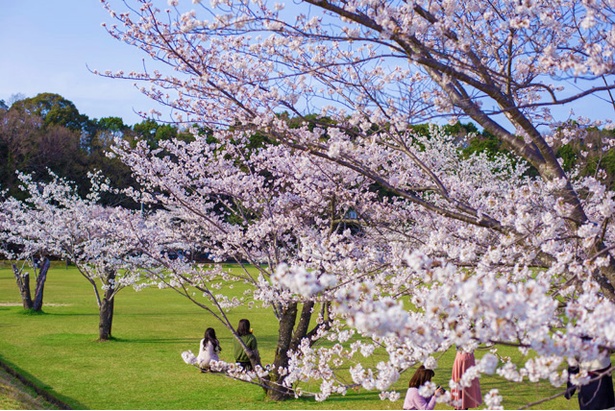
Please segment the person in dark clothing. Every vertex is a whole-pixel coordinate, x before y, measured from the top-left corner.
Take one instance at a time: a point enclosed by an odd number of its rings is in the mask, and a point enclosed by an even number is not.
[[[581,410],[586,410],[609,409],[615,407],[615,397],[611,373],[611,364],[609,356],[604,356],[603,358],[586,364],[584,368],[588,368],[588,374],[591,379],[588,384],[577,387],[568,381],[565,398],[570,399],[578,387],[578,396],[579,406]],[[579,372],[579,366],[568,367],[569,376]]]

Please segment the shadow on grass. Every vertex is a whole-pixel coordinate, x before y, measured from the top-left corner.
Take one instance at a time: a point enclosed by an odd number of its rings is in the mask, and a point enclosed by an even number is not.
[[[60,409],[86,409],[83,405],[77,401],[69,397],[54,392],[52,387],[44,383],[29,373],[25,372],[21,369],[0,356],[0,367],[13,376],[26,386],[33,390],[47,401]]]
[[[351,393],[353,394],[341,395],[331,395],[326,399],[326,403],[346,403],[356,401],[361,401],[380,400],[377,393]],[[319,403],[314,397],[304,397],[294,400],[297,401],[314,404]]]
[[[44,316],[49,314],[44,311],[40,310],[28,309],[22,309],[19,313],[19,314],[29,316]]]
[[[54,334],[47,334],[45,338],[47,342],[60,342],[81,343],[120,344],[175,344],[179,343],[198,344],[198,339],[185,337],[183,338],[159,338],[155,337],[147,338],[138,338],[112,337],[106,340],[101,340],[97,338],[96,334],[92,333],[56,333]]]
[[[198,344],[198,339],[192,338],[133,338],[121,338],[113,337],[110,341],[120,343],[125,343],[148,344],[167,344],[184,343],[191,344],[193,343]]]

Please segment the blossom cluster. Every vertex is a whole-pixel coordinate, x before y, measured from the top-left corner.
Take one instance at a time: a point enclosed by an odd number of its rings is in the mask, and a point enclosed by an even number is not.
[[[136,0],[129,12],[117,12],[103,0],[118,25],[107,27],[111,35],[142,50],[156,66],[140,72],[102,72],[106,76],[150,83],[141,90],[153,99],[174,108],[175,120],[196,126],[194,142],[167,141],[157,149],[118,141],[113,153],[132,169],[142,188],[133,192],[138,200],[164,211],[147,216],[138,250],[152,260],[146,268],[151,282],[176,289],[224,322],[226,309],[259,303],[270,307],[287,333],[278,339],[287,349],[275,359],[282,366],[269,368],[277,383],[301,394],[301,381],[320,379],[319,401],[349,388],[334,377],[342,363],[352,362],[352,385],[382,391],[382,398],[396,398],[388,388],[403,372],[453,347],[491,347],[500,342],[519,347],[521,354],[533,353],[520,364],[486,354],[468,375],[496,374],[512,382],[547,380],[558,387],[566,379],[565,364],[595,360],[614,347],[615,261],[610,253],[615,241],[613,193],[598,179],[565,172],[555,154],[556,145],[585,138],[583,128],[605,124],[556,118],[550,109],[613,89],[615,35],[613,10],[599,2],[572,0],[518,2],[502,1],[425,1],[307,0],[291,8],[260,1],[216,0],[192,10],[185,2]],[[468,142],[464,133],[446,133],[442,127],[419,128],[414,125],[445,116],[452,123],[469,116],[506,148],[510,155],[459,155]],[[170,247],[206,254],[214,262],[237,261],[243,271],[201,267],[164,257]],[[297,324],[317,324],[295,341],[283,322],[299,311]],[[388,356],[372,369],[361,364],[360,355],[374,355],[376,343]],[[488,408],[501,408],[503,398],[493,389],[483,397]],[[229,298],[223,290],[239,282],[248,289],[241,297]],[[319,339],[328,339],[333,347],[315,347]],[[606,86],[591,82],[604,76]],[[559,79],[574,78],[570,85]]]

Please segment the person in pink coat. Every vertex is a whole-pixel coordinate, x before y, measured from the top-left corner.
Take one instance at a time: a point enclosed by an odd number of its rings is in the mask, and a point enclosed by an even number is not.
[[[478,407],[482,402],[482,398],[480,388],[480,383],[478,379],[474,379],[469,387],[463,387],[460,389],[452,389],[451,391],[452,399],[459,402],[455,409],[468,409]],[[467,369],[475,365],[475,358],[472,351],[467,352],[459,348],[458,348],[454,362],[452,372],[452,380],[458,383]]]
[[[437,396],[441,395],[445,392],[440,386],[433,395],[428,397],[424,397],[419,394],[419,388],[432,379],[435,374],[433,370],[425,368],[422,364],[416,371],[409,382],[409,387],[407,391],[403,406],[403,410],[434,410]]]

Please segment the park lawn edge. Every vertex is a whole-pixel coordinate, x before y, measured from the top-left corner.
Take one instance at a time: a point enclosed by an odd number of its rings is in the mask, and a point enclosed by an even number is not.
[[[57,398],[50,393],[33,382],[1,359],[0,360],[0,384],[3,388],[0,392],[0,400],[1,408],[6,409],[72,409],[70,406]]]

